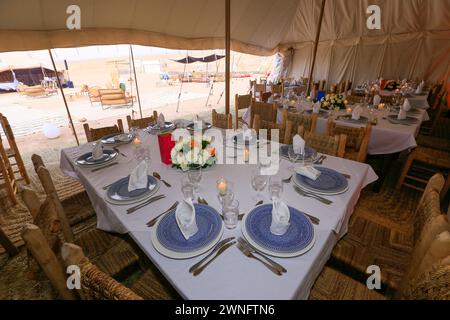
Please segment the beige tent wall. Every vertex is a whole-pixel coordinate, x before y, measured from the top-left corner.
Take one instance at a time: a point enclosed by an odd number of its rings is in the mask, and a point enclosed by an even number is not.
[[[328,85],[349,79],[356,83],[374,79],[380,76],[387,78],[416,78],[431,81],[449,81],[450,67],[450,0],[393,0],[389,1],[375,0],[327,0],[325,8],[321,34],[313,77],[316,81],[325,79]],[[294,77],[308,76],[317,21],[310,18],[305,20],[304,17],[318,16],[318,2],[306,1],[299,8],[294,21],[296,27],[292,27],[286,37],[283,45],[295,47],[294,64],[290,75]],[[369,30],[366,26],[366,9],[369,4],[380,5],[382,25],[381,30]],[[298,26],[303,28],[301,35],[296,35],[295,30]]]

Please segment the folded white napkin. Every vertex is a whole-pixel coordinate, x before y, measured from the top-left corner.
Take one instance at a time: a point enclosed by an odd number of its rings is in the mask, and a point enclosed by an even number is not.
[[[406,98],[404,101],[402,108],[403,109],[406,111],[409,111],[411,109],[411,105],[409,99]]]
[[[293,149],[296,154],[302,154],[304,153],[305,143],[304,139],[299,135],[297,133],[293,138]]]
[[[316,104],[315,102],[312,108],[313,110],[313,113],[319,113],[320,109],[320,102],[316,102]]]
[[[143,160],[133,169],[130,175],[128,187],[128,191],[130,192],[134,190],[146,188],[148,183],[147,170],[147,162]]]
[[[290,225],[290,214],[288,206],[283,202],[277,198],[273,198],[272,220],[270,230],[272,234],[281,236],[281,235],[285,234],[288,229]]]
[[[415,92],[417,94],[418,94],[422,93],[424,84],[424,81],[422,81],[418,86]]]
[[[362,112],[362,107],[359,105],[358,105],[353,109],[352,114],[352,119],[355,120],[359,120]]]
[[[375,95],[373,99],[373,104],[374,106],[378,106],[381,102],[381,97],[379,95]]]
[[[294,168],[295,172],[310,179],[315,181],[321,174],[321,172],[313,167],[311,166],[299,166]]]
[[[94,160],[97,160],[103,157],[103,144],[100,140],[98,141],[97,141],[94,147],[92,152],[92,156]]]
[[[406,110],[403,109],[403,107],[401,107],[398,114],[397,119],[400,120],[406,119]]]
[[[192,202],[192,199],[186,199],[179,202],[175,212],[176,221],[179,228],[185,239],[187,240],[198,232],[198,227],[196,223],[196,217],[195,208]]]
[[[165,118],[163,114],[161,113],[160,113],[157,119],[157,125],[161,128],[163,128],[165,125]]]

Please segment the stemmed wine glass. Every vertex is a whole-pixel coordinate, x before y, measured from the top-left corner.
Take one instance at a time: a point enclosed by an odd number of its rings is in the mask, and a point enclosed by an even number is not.
[[[254,200],[257,201],[263,200],[263,196],[261,192],[264,190],[267,185],[267,176],[262,174],[260,168],[257,168],[252,171],[251,183],[252,187],[256,192],[255,197],[254,195]]]
[[[288,148],[288,157],[290,161],[292,164],[290,168],[291,171],[294,171],[295,167],[295,163],[298,161],[301,156],[301,154],[297,153],[296,154],[292,145],[291,144]]]

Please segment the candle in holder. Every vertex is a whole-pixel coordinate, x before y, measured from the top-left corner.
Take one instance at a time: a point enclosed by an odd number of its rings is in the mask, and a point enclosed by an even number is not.
[[[140,138],[136,136],[133,140],[133,145],[136,146],[136,147],[141,145],[142,143],[140,139],[138,139]]]
[[[217,181],[217,188],[218,190],[220,195],[222,196],[226,195],[228,187],[227,182],[224,178],[222,178]]]
[[[378,106],[379,111],[380,110],[384,110],[385,106],[385,104],[384,103],[380,103]]]
[[[311,101],[311,96],[308,96],[306,99],[308,102]]]
[[[245,148],[244,151],[244,161],[247,162],[249,161],[250,152],[249,149]]]
[[[344,100],[344,104],[347,105],[348,104],[348,100]]]
[[[348,107],[346,110],[347,114],[351,114],[352,112],[352,108]]]

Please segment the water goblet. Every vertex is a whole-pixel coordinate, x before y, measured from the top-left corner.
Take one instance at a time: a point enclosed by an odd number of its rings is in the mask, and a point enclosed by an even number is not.
[[[272,199],[275,198],[280,198],[281,194],[283,191],[283,182],[281,178],[281,177],[274,175],[269,178],[269,192]]]
[[[199,166],[190,169],[187,174],[189,179],[194,186],[195,191],[198,192],[199,190],[199,184],[201,180],[202,176],[202,170],[201,166]]]
[[[190,180],[185,174],[181,179],[181,190],[185,199],[193,199],[194,197],[194,186]]]
[[[258,167],[258,169],[254,169],[252,172],[251,184],[256,193],[255,192],[254,200],[259,201],[263,200],[263,197],[261,192],[264,190],[267,185],[267,176],[262,174],[261,175],[261,171]]]
[[[290,168],[292,172],[293,171],[295,166],[294,165],[300,157],[300,154],[297,153],[296,154],[292,145],[290,145],[288,149],[288,158],[292,164]]]
[[[239,209],[239,201],[237,200],[233,200],[228,202],[224,203],[222,210],[223,220],[224,218],[224,224],[227,229],[235,229],[238,223]]]

